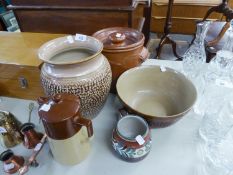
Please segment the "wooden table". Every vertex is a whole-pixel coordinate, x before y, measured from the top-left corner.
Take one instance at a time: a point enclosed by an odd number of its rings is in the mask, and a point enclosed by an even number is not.
[[[175,124],[166,128],[152,130],[152,149],[148,156],[142,161],[135,163],[126,162],[118,158],[114,153],[111,144],[111,134],[116,123],[118,112],[117,112],[121,105],[115,95],[110,94],[103,109],[97,117],[93,121],[94,133],[94,137],[92,141],[92,148],[90,153],[84,161],[75,166],[65,166],[60,164],[53,160],[47,143],[38,158],[39,166],[38,168],[31,168],[28,175],[63,175],[110,175],[141,175],[146,174],[150,175],[154,174],[163,175],[192,175],[196,170],[200,161],[198,158],[196,147],[197,145],[196,136],[200,121],[197,115],[192,112],[188,113],[185,117]],[[1,97],[0,108],[12,112],[19,119],[23,122],[27,122],[28,110],[28,105],[31,101],[19,99]],[[148,60],[143,64],[150,65],[154,65],[154,64],[172,67],[178,70],[182,70],[182,63],[180,62],[155,60]],[[16,153],[28,157],[31,153],[31,151],[26,149],[21,145],[20,145],[12,149]],[[38,124],[38,118],[37,109],[35,108],[32,113],[32,120],[37,126],[37,130],[41,130],[42,126]],[[5,149],[0,147],[0,153]],[[0,162],[0,169],[2,165]],[[1,171],[0,174],[4,174]]]

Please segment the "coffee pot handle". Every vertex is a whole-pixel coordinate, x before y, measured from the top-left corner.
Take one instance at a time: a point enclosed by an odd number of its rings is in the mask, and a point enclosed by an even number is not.
[[[78,118],[78,119],[73,122],[76,122],[74,123],[78,125],[85,126],[87,128],[88,136],[89,137],[93,136],[93,130],[92,121],[88,119],[81,117]]]
[[[49,98],[45,97],[40,97],[37,99],[37,103],[40,105],[38,106],[41,106],[49,101]]]

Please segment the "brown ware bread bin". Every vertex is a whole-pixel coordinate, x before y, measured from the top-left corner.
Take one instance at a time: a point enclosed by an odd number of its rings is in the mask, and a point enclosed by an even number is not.
[[[98,39],[104,44],[104,48],[102,53],[105,55],[110,63],[113,75],[111,90],[111,92],[117,93],[116,92],[116,83],[118,78],[122,73],[131,68],[141,65],[141,63],[145,61],[147,58],[149,54],[147,49],[142,45],[144,45],[144,41],[145,39],[143,33],[131,28],[118,27],[114,27],[112,28],[107,28],[99,31],[93,34],[94,37]]]

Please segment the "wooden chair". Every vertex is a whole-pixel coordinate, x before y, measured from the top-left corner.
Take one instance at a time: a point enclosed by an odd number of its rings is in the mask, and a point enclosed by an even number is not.
[[[221,49],[222,47],[219,43],[222,38],[223,40],[223,37],[230,26],[230,22],[233,18],[233,10],[229,5],[229,0],[222,0],[222,3],[217,6],[210,8],[203,19],[203,21],[205,21],[211,13],[215,12],[220,13],[222,14],[226,21],[227,22],[216,22],[216,24],[213,24],[208,33],[206,38],[206,44],[207,58],[207,62],[208,62],[215,56],[217,51]]]

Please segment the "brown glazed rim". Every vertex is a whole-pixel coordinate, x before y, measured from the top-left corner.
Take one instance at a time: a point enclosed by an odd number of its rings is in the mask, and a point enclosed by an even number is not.
[[[196,97],[191,106],[182,112],[177,114],[165,116],[155,116],[144,114],[138,111],[129,105],[125,102],[123,100],[119,94],[117,89],[117,94],[119,98],[126,107],[127,108],[131,110],[137,115],[141,116],[147,120],[151,120],[152,121],[157,119],[160,120],[164,120],[180,118],[181,117],[192,109],[197,99],[197,92],[195,87],[192,82],[188,79],[186,77],[187,81],[188,81],[192,84],[194,88],[196,93]],[[137,69],[145,68],[150,67],[158,67],[160,66],[151,65],[147,65],[145,66],[132,68],[124,72],[119,78],[117,82],[117,84],[120,78],[123,74],[126,74]],[[171,68],[165,67],[166,69],[171,71],[174,72],[174,71],[183,76],[184,76],[183,74],[178,71],[175,70]],[[116,90],[118,86],[116,84]]]
[[[143,43],[137,46],[138,47],[134,47],[127,49],[105,49],[104,47],[103,52],[111,52],[112,53],[113,52],[114,53],[127,52],[135,50],[141,47],[143,47]]]
[[[139,144],[136,140],[135,138],[133,142],[133,140],[128,140],[123,137],[120,135],[119,134],[116,130],[116,128],[115,128],[112,133],[112,139],[117,140],[115,141],[124,143],[124,145],[128,146],[126,147],[139,148],[144,147],[144,145],[150,141],[151,141],[151,131],[150,127],[149,130],[147,134],[148,135],[144,135],[146,136],[142,138],[146,141],[145,142],[143,145],[139,145]],[[149,125],[148,126],[149,128]]]
[[[105,47],[104,46],[103,51],[108,52],[114,52],[118,51],[119,52],[126,51],[130,51],[135,49],[143,45],[144,43],[145,38],[143,34],[144,33],[142,33],[137,30],[132,28],[122,27],[114,27],[110,28],[106,28],[98,31],[93,34],[92,36],[99,40],[101,43],[102,41],[102,39],[98,39],[98,35],[99,35],[104,32],[106,32],[112,30],[113,33],[115,29],[116,30],[121,30],[119,31],[123,30],[127,31],[136,32],[140,34],[142,39],[137,42],[136,43],[125,46],[111,47]]]
[[[101,53],[103,50],[103,43],[94,37],[86,35],[87,37],[96,41],[101,45],[100,49],[94,54],[88,57],[81,59],[82,60],[73,61],[65,63],[58,63],[51,61],[48,60],[50,59],[47,59],[41,56],[40,52],[41,52],[43,48],[50,44],[50,43],[55,41],[58,40],[64,39],[68,38],[66,37],[71,35],[68,35],[66,36],[57,38],[56,38],[45,43],[40,47],[37,53],[39,54],[37,54],[39,58],[39,59],[46,63],[48,63],[54,65],[70,65],[74,64],[81,63],[88,61],[96,57],[101,54]],[[62,51],[66,51],[70,49],[65,49]],[[73,47],[76,48],[83,48],[81,47]],[[74,37],[73,34],[72,37]]]

